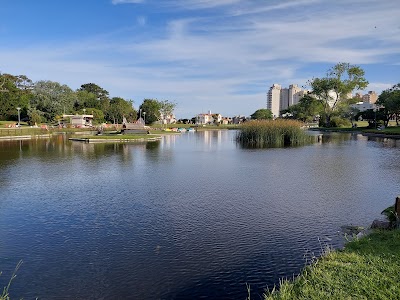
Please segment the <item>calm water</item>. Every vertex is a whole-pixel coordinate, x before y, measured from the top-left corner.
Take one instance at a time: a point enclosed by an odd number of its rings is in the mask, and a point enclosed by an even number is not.
[[[159,142],[144,144],[85,144],[68,141],[63,135],[43,140],[0,142],[0,271],[0,284],[5,285],[19,260],[24,260],[10,291],[12,298],[38,299],[246,299],[246,283],[252,287],[252,299],[260,299],[264,289],[278,283],[280,277],[296,275],[313,254],[318,255],[324,244],[341,247],[340,225],[368,225],[385,208],[393,203],[396,195],[400,193],[400,141],[372,140],[357,135],[335,134],[324,136],[323,143],[300,148],[249,150],[236,146],[233,131],[214,131],[168,136]]]

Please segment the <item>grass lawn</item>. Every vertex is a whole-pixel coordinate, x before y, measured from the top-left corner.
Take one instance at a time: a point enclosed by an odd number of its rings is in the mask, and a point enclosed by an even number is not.
[[[400,135],[400,127],[386,127],[386,128],[381,130],[371,129],[363,130],[366,132],[376,133],[381,134],[396,135]]]
[[[349,242],[343,250],[335,251],[331,251],[311,265],[305,268],[301,275],[293,281],[284,281],[279,288],[280,291],[268,292],[264,296],[264,300],[282,299],[400,299],[400,230],[394,230],[392,231],[376,231],[362,239]]]

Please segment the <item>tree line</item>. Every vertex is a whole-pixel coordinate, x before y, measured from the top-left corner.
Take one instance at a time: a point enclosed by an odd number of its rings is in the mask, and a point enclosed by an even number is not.
[[[355,104],[361,100],[351,96],[353,91],[358,90],[363,90],[368,86],[368,82],[365,78],[365,73],[363,69],[358,66],[347,63],[339,63],[328,70],[325,77],[318,78],[314,78],[307,83],[311,89],[297,104],[291,106],[280,112],[283,118],[297,119],[306,122],[318,121],[320,126],[325,127],[338,127],[353,124],[353,121],[359,119],[367,120],[371,126],[376,126],[376,122],[382,122],[386,127],[390,119],[395,119],[398,125],[400,118],[400,83],[395,85],[391,88],[384,91],[380,94],[376,103],[376,108],[361,112],[351,104]],[[256,111],[252,116],[253,119],[272,119],[272,113],[266,109],[262,109]]]
[[[172,114],[176,104],[167,100],[145,99],[137,111],[133,105],[133,100],[110,96],[108,91],[94,83],[89,83],[83,84],[77,90],[73,90],[65,84],[61,84],[57,82],[45,80],[34,82],[25,75],[0,74],[0,120],[5,120],[14,121],[18,120],[18,112],[17,108],[20,108],[20,119],[26,121],[31,125],[43,123],[56,123],[61,119],[63,114],[93,114],[94,118],[93,123],[98,124],[105,122],[116,123],[121,123],[124,117],[130,122],[134,122],[140,117],[146,116],[146,123],[149,124],[159,120],[162,115]]]

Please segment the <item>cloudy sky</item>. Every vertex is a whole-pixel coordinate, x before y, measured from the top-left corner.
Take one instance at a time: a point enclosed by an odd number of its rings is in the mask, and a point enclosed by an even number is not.
[[[176,114],[178,118],[191,117],[198,113],[210,110],[227,116],[246,115],[266,106],[266,92],[273,83],[279,83],[285,86],[292,84],[305,85],[308,79],[324,76],[327,70],[338,62],[347,62],[361,66],[365,70],[367,79],[370,83],[367,90],[381,91],[400,81],[400,5],[398,0],[270,0],[56,0],[0,0],[0,73],[25,74],[33,80],[50,80],[69,85],[73,89],[79,88],[83,83],[94,82],[110,92],[110,97],[118,96],[134,100],[134,107],[138,107],[144,98],[168,99],[177,103]]]

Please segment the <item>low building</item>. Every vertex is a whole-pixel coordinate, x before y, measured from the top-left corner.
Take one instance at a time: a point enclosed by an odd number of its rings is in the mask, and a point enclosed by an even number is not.
[[[161,114],[160,115],[160,123],[163,124],[175,124],[177,121],[175,117],[175,115],[171,114],[165,114],[167,115]]]
[[[63,120],[69,120],[69,124],[72,126],[77,127],[91,127],[93,126],[92,121],[93,123],[93,115],[85,115],[87,114],[81,115],[70,115],[64,114],[63,116]]]
[[[196,124],[203,125],[220,124],[222,120],[222,118],[221,114],[212,114],[210,110],[207,114],[198,114],[196,117]]]
[[[351,104],[350,107],[359,110],[361,112],[363,112],[370,109],[376,109],[376,105],[371,103],[359,102],[355,104]]]

